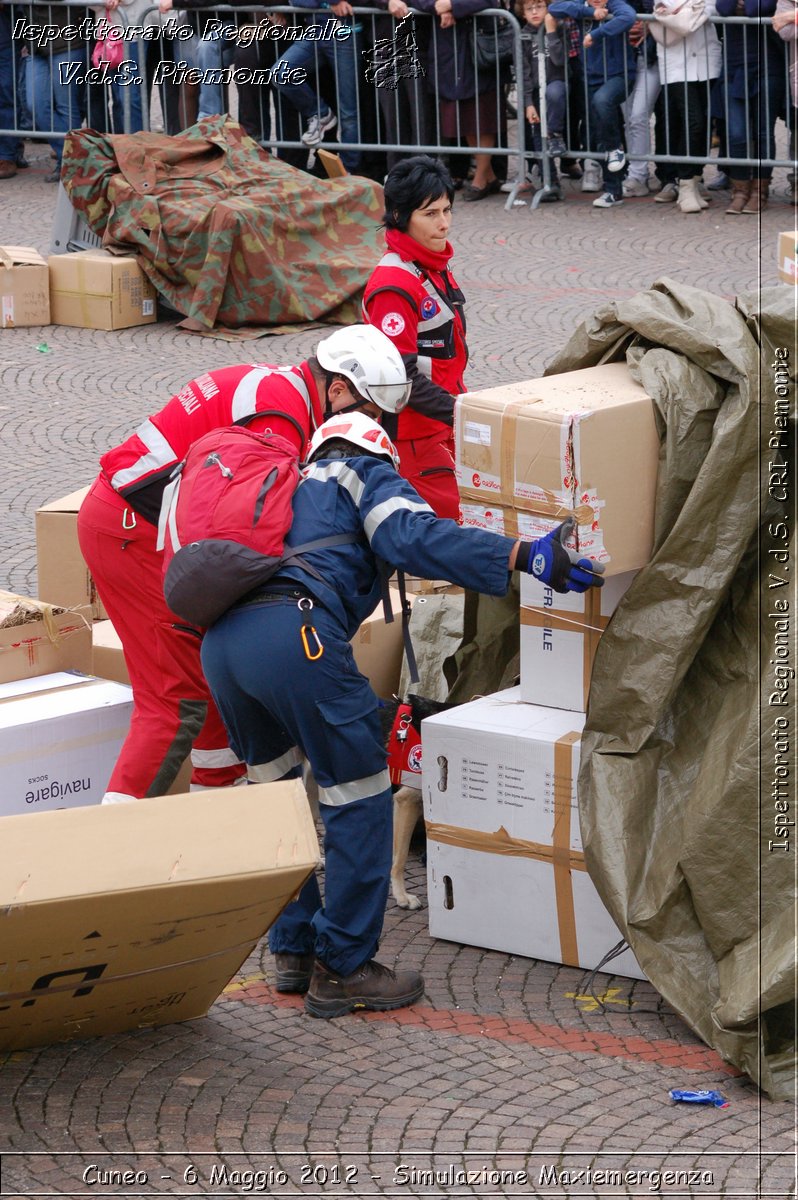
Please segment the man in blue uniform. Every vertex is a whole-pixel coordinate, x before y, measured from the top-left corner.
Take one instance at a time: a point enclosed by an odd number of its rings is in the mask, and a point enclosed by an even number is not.
[[[392,843],[392,795],[375,694],[356,666],[349,640],[380,601],[385,564],[428,578],[442,578],[487,594],[504,595],[512,569],[526,570],[559,592],[601,586],[600,566],[563,547],[561,528],[534,542],[522,542],[440,518],[398,474],[398,454],[383,429],[363,413],[353,412],[328,419],[314,434],[303,479],[295,495],[290,543],[297,546],[319,538],[349,535],[352,540],[309,552],[303,557],[314,573],[292,564],[229,611],[204,635],[202,665],[236,752],[247,762],[249,778],[262,783],[299,776],[305,755],[316,779],[325,834],[325,903],[313,876],[271,929],[269,943],[276,958],[278,990],[306,993],[305,1009],[315,1017],[336,1017],[357,1008],[383,1011],[414,1003],[423,993],[423,978],[415,971],[394,972],[375,961],[388,891]]]

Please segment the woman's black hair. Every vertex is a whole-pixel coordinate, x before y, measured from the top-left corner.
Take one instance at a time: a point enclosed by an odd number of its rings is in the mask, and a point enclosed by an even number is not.
[[[383,223],[386,228],[406,231],[412,213],[427,201],[436,200],[445,195],[451,204],[455,191],[452,179],[447,169],[438,160],[426,155],[416,155],[400,161],[390,171],[384,183],[385,210]]]

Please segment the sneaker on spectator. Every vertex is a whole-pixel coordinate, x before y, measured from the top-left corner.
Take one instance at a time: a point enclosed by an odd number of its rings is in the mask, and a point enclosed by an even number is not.
[[[730,181],[728,175],[719,171],[714,178],[706,185],[708,190],[712,191],[729,189]]]
[[[306,146],[314,148],[320,145],[326,131],[334,128],[337,124],[337,116],[329,109],[326,114],[322,115],[317,114],[310,118],[307,130],[303,133],[301,140]]]
[[[678,188],[675,180],[664,184],[664,185],[654,198],[657,203],[667,203],[676,202],[678,195]]]
[[[602,184],[602,173],[599,164],[593,160],[584,160],[583,175],[581,186],[581,191],[586,193],[593,192],[600,192]]]
[[[626,164],[626,155],[623,149],[619,147],[610,151],[607,157],[607,168],[610,172],[615,173],[623,170]]]
[[[606,192],[593,201],[593,207],[604,208],[610,208],[619,206],[624,203],[622,196],[617,196],[608,192]]]
[[[548,151],[551,156],[558,157],[566,153],[567,148],[561,134],[551,134],[548,138]]]
[[[646,197],[650,195],[647,181],[638,180],[628,177],[623,181],[622,190],[624,197]]]

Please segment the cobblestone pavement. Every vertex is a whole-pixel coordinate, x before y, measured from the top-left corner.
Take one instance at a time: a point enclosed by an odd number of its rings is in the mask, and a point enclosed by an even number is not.
[[[0,1061],[0,1195],[305,1195],[646,1196],[657,1192],[657,1171],[682,1172],[661,1184],[662,1195],[784,1198],[795,1195],[794,1107],[768,1100],[699,1041],[648,984],[600,975],[594,989],[621,1002],[624,1011],[603,1012],[587,994],[583,971],[430,939],[425,912],[403,913],[390,903],[380,958],[424,970],[424,1002],[408,1010],[322,1022],[305,1017],[300,1001],[274,993],[272,957],[260,946],[204,1020],[8,1055]],[[455,208],[456,273],[468,299],[471,387],[538,374],[575,327],[607,299],[630,296],[664,275],[727,296],[776,280],[776,235],[794,223],[780,176],[775,200],[761,219],[724,217],[724,193],[702,214],[690,217],[647,200],[628,201],[622,211],[601,212],[573,188],[563,204],[505,212],[501,197]],[[54,327],[0,333],[3,468],[0,543],[5,549],[0,587],[36,594],[33,511],[39,505],[91,480],[98,456],[199,371],[248,358],[293,362],[310,352],[319,332],[297,332],[242,345],[188,335],[164,322],[114,334]],[[29,170],[0,185],[0,242],[48,249],[55,192],[43,179],[50,162],[39,147]],[[726,1109],[671,1104],[669,1087],[719,1088],[731,1102]],[[413,855],[409,887],[424,896],[424,868]],[[111,1171],[141,1172],[132,1183],[117,1186]]]

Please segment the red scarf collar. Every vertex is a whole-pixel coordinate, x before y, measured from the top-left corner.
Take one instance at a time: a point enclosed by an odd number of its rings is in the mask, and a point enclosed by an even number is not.
[[[437,272],[442,272],[447,269],[449,261],[453,255],[453,248],[447,240],[445,251],[437,252],[427,249],[405,232],[395,229],[385,229],[385,240],[389,249],[399,254],[403,259],[416,262],[423,268]]]

